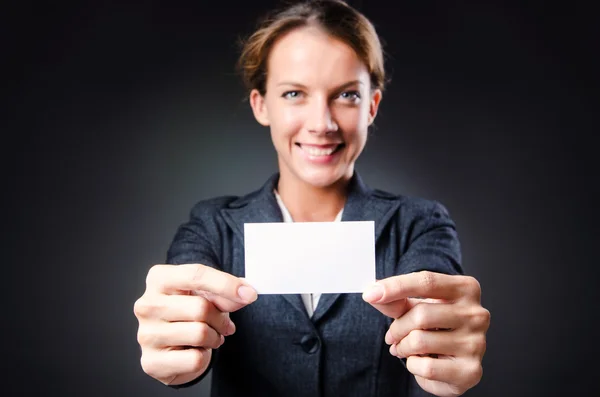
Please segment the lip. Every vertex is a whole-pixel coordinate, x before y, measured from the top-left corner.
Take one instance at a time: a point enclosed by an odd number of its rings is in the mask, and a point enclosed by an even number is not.
[[[338,146],[343,144],[342,142],[338,142],[325,144],[314,144],[306,143],[296,142],[296,145],[318,148],[322,149],[326,149]]]
[[[325,165],[330,164],[336,161],[339,157],[343,151],[345,146],[343,143],[321,144],[306,144],[296,143],[296,148],[300,153],[301,158],[310,163],[318,165]],[[303,150],[301,146],[318,148],[323,149],[334,148],[332,147],[343,146],[332,153],[332,154],[324,156],[312,156]]]

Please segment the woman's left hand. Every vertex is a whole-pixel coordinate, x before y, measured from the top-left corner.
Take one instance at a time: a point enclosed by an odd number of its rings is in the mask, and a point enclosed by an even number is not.
[[[395,319],[386,334],[385,342],[390,345],[390,353],[400,358],[407,358],[406,367],[415,377],[420,386],[428,392],[438,396],[459,396],[480,382],[482,375],[482,361],[486,348],[486,333],[490,324],[490,312],[481,306],[481,290],[479,282],[474,277],[458,275],[448,275],[425,271],[387,278],[379,281],[363,294],[363,299],[382,313]]]

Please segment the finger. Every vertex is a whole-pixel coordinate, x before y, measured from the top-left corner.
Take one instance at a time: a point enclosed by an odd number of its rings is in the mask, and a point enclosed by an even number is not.
[[[402,316],[407,312],[412,309],[415,305],[421,302],[440,303],[441,300],[430,299],[414,298],[408,298],[400,300],[382,304],[375,304],[371,303],[372,306],[388,317],[396,319]]]
[[[462,356],[479,356],[480,345],[474,342],[467,334],[462,335],[452,331],[439,331],[413,330],[408,335],[395,345],[395,355],[402,358],[417,355],[425,355]]]
[[[212,303],[215,307],[217,309],[222,312],[227,312],[229,313],[234,312],[246,306],[246,303],[242,303],[225,298],[213,293],[206,291],[190,291],[191,295],[200,297]]]
[[[151,328],[141,328],[138,332],[138,341],[141,346],[159,349],[190,346],[211,348],[215,349],[221,346],[225,339],[220,334],[206,323],[194,322],[173,322],[169,323],[159,323]]]
[[[396,318],[400,317],[410,310],[414,304],[410,299],[401,299],[399,300],[382,304],[370,303],[375,308],[380,312],[388,317],[396,319]]]
[[[147,283],[157,286],[160,292],[168,294],[176,294],[182,291],[206,291],[232,301],[247,304],[256,300],[257,296],[256,291],[242,280],[232,275],[201,264],[186,264],[182,265],[155,265],[148,274]]]
[[[197,348],[186,348],[188,349],[170,350],[162,350],[158,351],[154,350],[142,354],[141,362],[144,372],[157,379],[169,380],[173,379],[177,376],[199,372],[207,367],[212,353],[211,349]]]
[[[440,299],[451,301],[458,299],[464,296],[479,300],[480,296],[480,287],[478,282],[473,278],[468,276],[454,275],[449,275],[427,271],[423,271],[386,278],[378,281],[363,294],[363,298],[370,303],[384,304],[410,297],[416,297]]]
[[[428,386],[429,392],[434,392],[438,395],[445,395],[452,394],[457,395],[457,391],[462,391],[472,387],[478,383],[482,375],[482,370],[481,363],[476,360],[458,360],[450,358],[435,358],[427,357],[411,356],[407,358],[406,367],[412,374],[425,380],[436,382],[440,382],[441,384],[430,383],[430,387],[434,387],[438,390],[432,390]],[[451,391],[455,393],[447,393]]]
[[[459,388],[451,384],[443,382],[427,379],[418,375],[414,375],[415,379],[421,388],[427,392],[435,396],[448,396],[452,397],[461,395],[464,393]]]
[[[481,361],[486,351],[486,339],[484,334],[480,333],[461,333],[454,331],[443,331],[413,330],[406,337],[396,344],[391,345],[390,352],[397,357],[408,357],[414,355],[425,355],[448,356],[464,358],[472,358]]]
[[[394,321],[386,334],[385,339],[386,343],[390,344],[399,342],[409,334],[412,330],[430,330],[439,329],[450,330],[455,329],[460,326],[460,317],[455,314],[452,310],[451,304],[443,303],[431,303],[423,301],[417,301],[408,311]]]
[[[458,361],[447,358],[440,359],[438,358],[415,356],[411,356],[407,358],[406,365],[408,370],[414,375],[430,380],[448,383],[456,380],[459,374],[461,361]]]
[[[171,322],[203,322],[208,324],[220,334],[226,336],[230,335],[235,331],[235,327],[229,317],[229,313],[217,309],[213,303],[200,296],[168,295],[162,295],[159,303],[149,310],[156,310],[155,316],[164,321]]]

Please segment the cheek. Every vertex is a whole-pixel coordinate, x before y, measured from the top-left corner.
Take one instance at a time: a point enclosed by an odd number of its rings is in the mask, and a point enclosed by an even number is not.
[[[284,140],[294,136],[300,131],[302,124],[302,116],[299,111],[299,110],[292,107],[280,107],[269,111],[272,116],[271,119],[271,129],[274,139],[279,140]]]
[[[355,145],[362,145],[366,140],[368,129],[368,113],[361,109],[347,109],[339,114],[338,123],[345,135],[345,140]]]

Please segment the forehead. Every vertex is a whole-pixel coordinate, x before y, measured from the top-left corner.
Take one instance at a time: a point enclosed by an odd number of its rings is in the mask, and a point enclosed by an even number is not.
[[[267,68],[268,72],[267,84],[277,84],[284,81],[293,81],[307,86],[316,85],[336,85],[345,83],[352,80],[359,80],[368,83],[369,79],[368,71],[366,66],[351,47],[342,41],[333,37],[317,27],[302,27],[289,32],[277,40],[271,49],[268,60]]]

